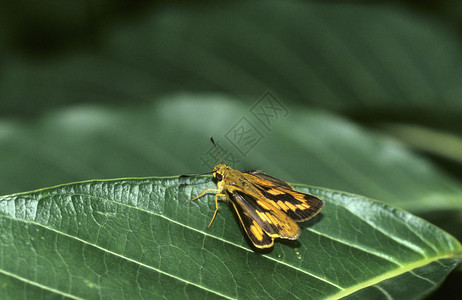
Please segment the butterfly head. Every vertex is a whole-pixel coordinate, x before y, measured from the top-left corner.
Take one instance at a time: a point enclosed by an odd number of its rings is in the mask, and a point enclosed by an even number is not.
[[[213,174],[214,179],[218,182],[222,181],[223,180],[226,173],[227,173],[227,169],[229,169],[229,167],[227,165],[223,164],[219,164],[214,167],[212,172]]]

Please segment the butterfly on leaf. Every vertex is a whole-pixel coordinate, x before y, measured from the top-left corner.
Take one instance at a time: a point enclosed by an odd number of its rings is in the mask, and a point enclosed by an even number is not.
[[[215,192],[215,212],[208,226],[209,228],[215,218],[219,208],[218,203],[218,198],[231,202],[241,224],[249,239],[256,248],[268,248],[273,246],[275,238],[295,240],[300,236],[301,231],[297,223],[305,221],[317,215],[324,205],[324,201],[317,197],[312,195],[296,191],[286,182],[256,170],[241,172],[221,163],[213,168],[212,173],[217,185],[217,189],[207,189],[190,201],[194,201],[209,192]]]

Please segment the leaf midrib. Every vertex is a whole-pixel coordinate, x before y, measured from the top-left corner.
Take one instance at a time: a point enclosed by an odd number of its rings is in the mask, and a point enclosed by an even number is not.
[[[23,282],[43,289],[60,295],[65,297],[69,297],[69,298],[78,300],[83,299],[83,298],[67,293],[64,292],[39,283],[28,279],[13,273],[7,271],[2,269],[0,269],[0,273],[11,277]]]
[[[344,289],[339,293],[326,299],[330,300],[342,298],[352,294],[357,291],[372,286],[388,279],[396,277],[405,273],[439,260],[442,259],[462,257],[462,253],[457,256],[453,255],[451,257],[450,253],[446,253],[443,255],[437,256],[430,259],[426,259],[420,260],[389,272],[384,273],[378,276],[371,279]]]

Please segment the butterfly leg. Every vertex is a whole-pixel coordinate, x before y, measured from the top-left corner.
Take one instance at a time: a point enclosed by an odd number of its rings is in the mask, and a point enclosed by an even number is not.
[[[201,194],[196,197],[195,197],[189,201],[194,201],[206,194],[208,192],[213,192],[217,193],[220,191],[217,189],[205,189]]]
[[[213,222],[215,218],[219,208],[218,203],[218,199],[219,195],[221,197],[226,197],[226,195],[221,193],[216,193],[215,196],[215,204],[216,208],[213,216],[212,219],[207,227],[207,229],[210,227]]]

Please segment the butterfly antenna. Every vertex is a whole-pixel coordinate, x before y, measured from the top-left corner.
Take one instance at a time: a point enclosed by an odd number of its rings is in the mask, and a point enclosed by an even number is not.
[[[208,172],[196,174],[184,174],[179,176],[179,178],[183,178],[194,177],[202,175],[212,174],[212,171],[210,171]]]
[[[214,140],[212,136],[210,139],[215,148],[215,149],[217,152],[218,156],[220,160],[220,163],[223,163],[223,161],[217,145]]]

